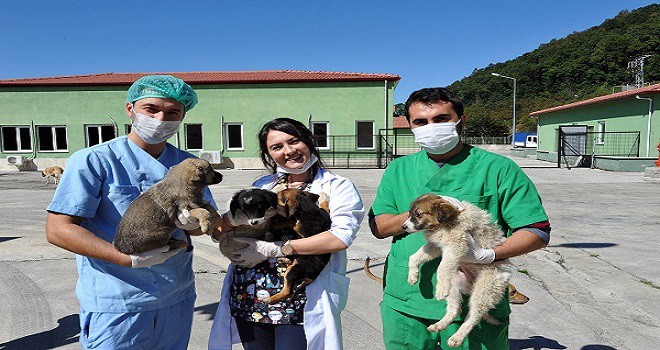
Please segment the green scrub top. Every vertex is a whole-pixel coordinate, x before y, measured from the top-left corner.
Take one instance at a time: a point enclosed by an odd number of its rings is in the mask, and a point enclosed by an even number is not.
[[[372,209],[375,215],[386,214],[399,214],[408,211],[411,202],[421,194],[432,193],[453,197],[468,202],[489,212],[494,221],[508,237],[513,229],[548,220],[537,191],[533,183],[513,161],[507,158],[466,144],[463,150],[447,163],[440,167],[423,151],[395,160],[389,164],[381,180]],[[421,266],[419,283],[412,286],[407,283],[409,257],[426,243],[422,232],[400,234],[394,237],[385,267],[384,286],[384,303],[396,310],[415,316],[431,319],[440,319],[445,315],[446,302],[435,299],[436,270],[441,258],[435,259]],[[490,314],[497,318],[506,319],[510,311],[507,296]],[[465,315],[467,307],[463,307]]]

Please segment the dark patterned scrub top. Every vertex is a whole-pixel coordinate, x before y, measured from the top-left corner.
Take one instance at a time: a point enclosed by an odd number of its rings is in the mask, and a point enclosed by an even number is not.
[[[306,295],[304,289],[295,293],[293,297],[274,304],[265,304],[257,299],[261,296],[271,296],[281,291],[283,286],[283,277],[286,267],[284,263],[278,263],[276,258],[271,258],[251,268],[235,265],[232,284],[231,285],[229,303],[232,316],[246,321],[273,324],[303,324],[303,314],[306,301]],[[282,176],[274,186],[286,184],[287,176]],[[297,188],[309,191],[311,181]],[[314,169],[310,180],[316,176],[316,169]],[[297,237],[282,237],[283,241]]]

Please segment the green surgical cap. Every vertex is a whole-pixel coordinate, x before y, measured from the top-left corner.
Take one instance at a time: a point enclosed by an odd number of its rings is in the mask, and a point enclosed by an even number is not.
[[[138,100],[146,98],[164,98],[173,99],[183,104],[186,111],[192,110],[198,101],[196,92],[192,88],[192,87],[180,79],[169,75],[149,75],[141,78],[134,82],[127,92],[127,102],[132,103]]]

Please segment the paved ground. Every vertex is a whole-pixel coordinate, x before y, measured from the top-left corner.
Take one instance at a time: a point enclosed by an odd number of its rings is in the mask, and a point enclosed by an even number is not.
[[[519,270],[512,280],[531,300],[527,305],[512,307],[510,335],[512,349],[532,349],[631,350],[660,348],[660,241],[657,237],[660,220],[660,182],[646,181],[641,173],[617,173],[586,169],[558,169],[546,162],[515,158],[536,184],[544,200],[553,228],[551,246],[515,260]],[[78,349],[78,307],[74,292],[76,276],[74,255],[48,244],[44,237],[45,208],[53,196],[54,185],[44,185],[39,173],[34,172],[0,173],[0,293],[4,301],[0,306],[0,349]],[[355,243],[348,251],[351,283],[348,305],[342,316],[346,349],[383,349],[378,304],[381,299],[380,286],[365,277],[361,269],[366,255],[376,259],[376,264],[382,264],[388,250],[389,240],[375,240],[364,223]],[[190,349],[204,349],[219,296],[219,289],[228,263],[206,237],[196,238],[195,267],[198,296]],[[211,188],[219,203],[225,203],[231,193],[247,185],[262,171],[224,170],[225,182]],[[367,206],[371,205],[382,170],[336,170],[355,182]],[[382,265],[373,269],[381,274]]]

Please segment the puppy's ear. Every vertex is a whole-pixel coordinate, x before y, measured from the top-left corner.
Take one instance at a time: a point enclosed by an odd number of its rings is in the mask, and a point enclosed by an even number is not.
[[[309,192],[305,191],[302,193],[315,203],[317,202],[320,196],[317,194],[316,194]]]
[[[297,210],[298,204],[295,198],[291,196],[292,191],[286,190],[278,193],[277,213],[282,216],[289,217],[295,214]]]
[[[278,201],[278,197],[276,193],[269,191],[266,192],[267,199],[269,203],[272,208],[277,208]]]
[[[439,223],[442,223],[447,226],[454,226],[456,222],[459,212],[453,205],[441,199],[438,199],[433,202],[432,207],[433,210]]]
[[[229,209],[232,216],[235,216],[237,209],[239,209],[239,196],[241,192],[239,191],[234,194],[230,202],[230,207]]]

